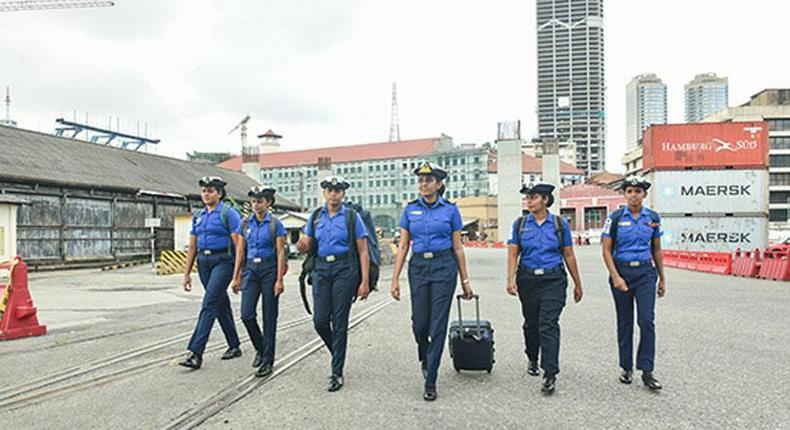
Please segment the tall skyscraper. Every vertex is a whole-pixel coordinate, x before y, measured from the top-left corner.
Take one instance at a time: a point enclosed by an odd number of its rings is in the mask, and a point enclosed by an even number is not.
[[[630,151],[637,147],[642,136],[643,130],[652,124],[667,124],[667,86],[654,74],[642,74],[633,78],[626,86],[626,151]]]
[[[714,73],[697,74],[695,78],[685,85],[685,118],[686,122],[699,122],[708,116],[718,112],[728,107],[728,79],[725,77],[719,77]]]
[[[588,173],[603,170],[605,166],[604,65],[603,14],[603,0],[537,0],[538,86],[538,133],[541,138],[557,138],[561,141],[573,141],[577,149],[577,167]]]

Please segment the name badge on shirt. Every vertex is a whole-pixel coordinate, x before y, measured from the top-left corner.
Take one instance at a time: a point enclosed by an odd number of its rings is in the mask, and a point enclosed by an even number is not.
[[[246,233],[249,234],[251,233],[251,228],[247,228]]]
[[[198,217],[200,218],[197,218],[196,223],[196,225],[199,225],[201,223],[202,219],[202,217]]]
[[[253,263],[254,263],[258,264],[262,262],[262,258],[257,257],[253,259]]]
[[[422,215],[423,213],[423,211],[419,210],[414,210],[409,212],[411,213],[409,214],[416,215]]]
[[[617,224],[620,226],[630,226],[632,224],[631,221],[622,221]]]

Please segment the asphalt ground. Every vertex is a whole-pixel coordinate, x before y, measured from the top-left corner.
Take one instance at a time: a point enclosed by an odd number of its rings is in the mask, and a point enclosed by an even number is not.
[[[630,387],[618,382],[615,313],[598,246],[577,248],[585,292],[583,302],[574,305],[570,295],[561,319],[562,340],[557,392],[549,398],[540,394],[540,378],[527,376],[518,300],[505,294],[505,251],[494,249],[467,249],[473,289],[481,295],[481,313],[495,328],[496,363],[493,373],[455,373],[446,350],[439,376],[437,402],[422,401],[422,380],[410,327],[410,310],[405,273],[401,283],[403,300],[382,307],[350,332],[344,389],[336,393],[326,393],[330,356],[323,348],[295,363],[282,358],[316,338],[299,300],[293,262],[281,303],[280,326],[287,327],[278,334],[277,356],[283,372],[201,423],[201,428],[425,428],[434,426],[468,428],[578,428],[609,429],[790,428],[790,335],[787,309],[790,304],[790,284],[668,269],[667,297],[658,301],[656,375],[666,387],[659,394],[648,391],[637,377]],[[126,351],[190,333],[196,319],[201,297],[199,282],[191,295],[180,291],[180,276],[158,277],[139,267],[110,272],[80,271],[31,276],[31,289],[45,324],[50,317],[58,323],[47,336],[0,343],[0,429],[162,428],[204,405],[205,398],[250,376],[253,351],[241,324],[237,325],[245,353],[239,360],[219,361],[225,343],[218,328],[212,335],[203,368],[195,373],[175,365],[188,340],[183,340],[64,381],[42,390],[70,385],[64,391],[36,392],[40,397],[4,406],[8,390],[22,383],[67,369],[106,357],[131,355]],[[353,315],[362,315],[387,299],[389,269],[384,268],[381,292],[373,293],[367,303],[353,305]],[[465,317],[473,316],[473,305],[465,303]],[[238,297],[234,295],[234,313],[238,319]],[[458,317],[454,305],[451,318]]]

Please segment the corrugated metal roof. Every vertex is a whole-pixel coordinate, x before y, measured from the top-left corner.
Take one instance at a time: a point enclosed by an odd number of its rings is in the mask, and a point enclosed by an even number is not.
[[[0,126],[0,179],[11,181],[36,182],[66,186],[126,191],[134,193],[140,190],[189,196],[199,196],[198,179],[204,176],[221,176],[228,184],[227,191],[229,196],[238,200],[247,200],[246,193],[256,182],[242,173],[213,166],[157,155],[131,151],[22,129]],[[281,195],[277,195],[277,206],[298,209],[298,205]]]
[[[287,167],[303,165],[316,165],[319,157],[330,157],[333,164],[358,161],[399,158],[407,158],[432,154],[442,138],[428,138],[411,140],[330,147],[325,147],[305,150],[289,151],[283,151],[259,155],[262,168],[270,168]],[[236,170],[241,170],[241,157],[237,156],[219,164],[220,167]]]

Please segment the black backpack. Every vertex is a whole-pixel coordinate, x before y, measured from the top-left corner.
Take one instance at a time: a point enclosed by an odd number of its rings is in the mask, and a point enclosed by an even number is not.
[[[552,214],[556,234],[558,238],[560,254],[562,255],[563,241],[564,231],[564,227],[561,216]],[[521,234],[523,233],[526,222],[527,216],[523,215],[516,219],[519,226],[518,233],[518,261],[520,262],[523,252],[521,245]]]
[[[312,273],[315,268],[315,262],[317,254],[317,242],[306,254],[302,266],[301,272],[299,277],[300,293],[305,309],[308,314],[312,314],[306,289],[307,284],[313,286]],[[350,268],[359,267],[359,257],[357,248],[354,240],[356,228],[356,220],[357,210],[349,204],[345,204],[347,210],[346,217],[349,242],[349,254],[350,252],[349,265]],[[378,261],[374,262],[374,258],[370,255],[371,247],[371,240],[368,240],[369,260],[369,272],[368,281],[371,292],[376,289],[379,276],[379,268]],[[322,207],[317,207],[308,219],[312,224],[312,231],[315,233],[319,215],[321,211]],[[378,256],[378,243],[374,238],[376,256]],[[369,237],[375,234],[375,225],[371,233],[369,230]],[[368,229],[366,222],[363,215],[361,216]],[[369,212],[362,210],[367,213],[367,217],[370,218]],[[355,206],[361,209],[360,205],[353,205]],[[371,218],[370,224],[373,225]]]
[[[611,252],[613,256],[616,252],[617,240],[617,235],[618,227],[619,223],[625,212],[626,207],[620,207],[612,213],[611,223],[609,231],[612,241],[612,248]],[[658,213],[652,210],[653,209],[646,208],[652,221],[655,226],[653,226],[654,229],[658,227],[660,223],[660,219]]]

